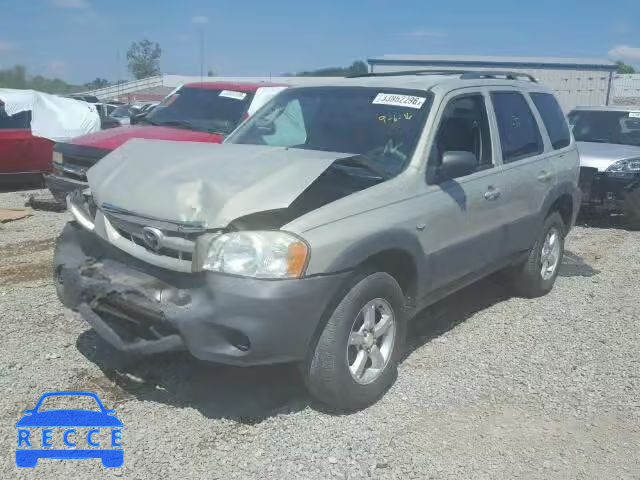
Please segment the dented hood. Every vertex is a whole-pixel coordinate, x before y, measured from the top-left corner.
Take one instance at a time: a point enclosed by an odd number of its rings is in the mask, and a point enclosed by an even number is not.
[[[216,145],[200,143],[133,139],[109,154],[87,171],[87,177],[97,205],[115,207],[144,217],[200,225],[207,228],[222,228],[239,217],[262,211],[286,208],[319,176],[336,160],[352,156],[348,154],[264,146],[228,144]]]

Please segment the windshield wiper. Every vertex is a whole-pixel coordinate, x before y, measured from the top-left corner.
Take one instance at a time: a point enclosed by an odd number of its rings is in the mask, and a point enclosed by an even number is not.
[[[211,134],[215,134],[225,136],[227,136],[230,132],[212,128],[208,129],[207,128],[207,132]]]
[[[392,177],[392,175],[381,167],[375,162],[368,157],[364,155],[360,154],[349,157],[344,158],[335,163],[338,165],[342,165],[358,167],[365,169],[384,180],[388,179]]]
[[[185,128],[191,130],[196,130],[195,126],[191,123],[187,121],[183,120],[171,120],[156,122],[149,120],[150,123],[155,126],[163,126],[180,127]]]

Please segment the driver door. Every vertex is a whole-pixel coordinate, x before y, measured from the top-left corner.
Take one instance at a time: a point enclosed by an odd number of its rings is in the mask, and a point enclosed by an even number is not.
[[[427,165],[427,186],[425,228],[420,238],[432,272],[432,290],[447,286],[468,276],[479,273],[497,262],[500,257],[500,248],[504,235],[503,209],[504,201],[502,194],[505,188],[500,165],[496,163],[496,136],[492,130],[486,92],[475,90],[453,92],[442,101],[435,137],[430,148]],[[440,179],[437,172],[446,151],[467,151],[476,155],[477,165],[475,171],[457,178]]]

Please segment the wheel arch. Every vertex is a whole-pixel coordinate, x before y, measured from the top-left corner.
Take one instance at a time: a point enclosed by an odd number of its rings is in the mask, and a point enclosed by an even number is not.
[[[418,294],[425,278],[425,255],[421,245],[416,236],[406,230],[390,230],[372,235],[354,243],[333,260],[329,268],[330,271],[352,270],[357,271],[384,271],[396,279],[402,289],[408,302],[414,300]]]
[[[576,186],[570,182],[564,182],[553,187],[549,192],[545,200],[542,208],[540,222],[544,223],[545,219],[552,213],[557,211],[561,215],[567,231],[573,226],[579,205],[579,200],[576,194]]]

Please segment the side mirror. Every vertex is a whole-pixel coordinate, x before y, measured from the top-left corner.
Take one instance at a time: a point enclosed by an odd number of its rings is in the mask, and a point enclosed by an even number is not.
[[[473,173],[477,170],[478,162],[477,157],[473,153],[466,151],[448,151],[443,154],[441,164],[438,170],[438,176],[442,179],[452,179],[468,175]]]
[[[257,133],[262,136],[275,134],[275,126],[274,122],[270,121],[259,121],[254,124],[254,127]]]

